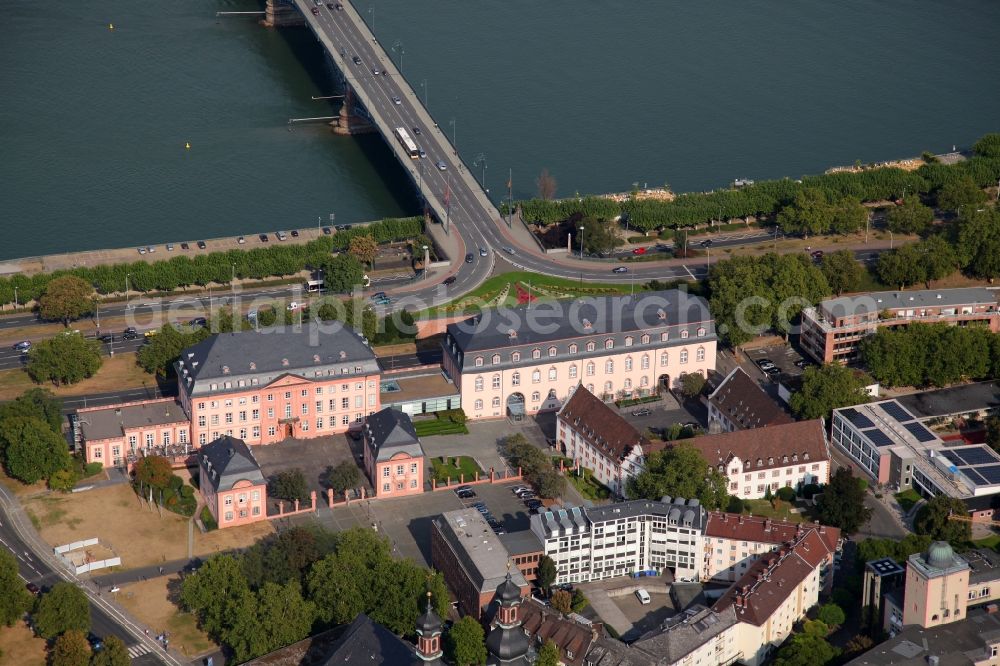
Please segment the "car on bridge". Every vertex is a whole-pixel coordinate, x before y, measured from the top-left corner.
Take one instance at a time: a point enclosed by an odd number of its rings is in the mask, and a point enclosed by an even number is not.
[[[355,55],[352,59],[354,63],[354,64],[359,65],[363,64],[361,58]]]
[[[447,164],[443,161],[439,160],[436,164],[436,167],[441,171],[446,171],[447,169]]]
[[[612,269],[612,272],[618,274],[623,274],[628,272],[628,268],[623,266],[619,266]]]
[[[422,149],[418,149],[418,156],[421,158],[426,158],[426,152]]]
[[[313,7],[312,9],[311,7],[311,13],[316,16],[320,15],[319,14],[319,10],[317,7]]]
[[[415,126],[412,129],[413,133],[418,136],[422,134],[422,132],[420,128]]]
[[[401,103],[401,99],[397,96],[392,96],[391,98],[392,102],[396,105],[400,105]]]
[[[381,70],[376,66],[372,68],[372,73],[376,76],[381,74]]]

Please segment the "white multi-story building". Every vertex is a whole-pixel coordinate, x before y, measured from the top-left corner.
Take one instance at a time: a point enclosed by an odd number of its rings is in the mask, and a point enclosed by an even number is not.
[[[709,464],[728,477],[728,494],[744,499],[757,499],[765,497],[769,490],[773,494],[782,487],[797,488],[802,485],[828,483],[830,475],[830,453],[823,421],[817,419],[808,421],[703,436],[683,441],[698,449]]]
[[[443,341],[443,368],[460,390],[462,407],[470,419],[510,417],[518,419],[525,415],[557,410],[579,384],[606,400],[655,394],[660,386],[673,387],[684,374],[698,373],[704,376],[715,367],[717,337],[707,301],[678,290],[640,293],[632,297],[614,296],[549,302],[509,309],[489,309],[469,319],[449,325]]]
[[[707,513],[697,499],[665,498],[661,501],[637,500],[591,508],[576,508],[545,512],[531,517],[531,529],[543,544],[544,554],[552,558],[556,565],[558,583],[584,582],[642,572],[662,572],[669,569],[678,578],[696,579],[699,575],[704,551],[703,534]]]
[[[623,497],[628,480],[643,470],[646,456],[652,451],[662,447],[656,447],[617,412],[609,407],[581,385],[560,410],[557,419],[557,444],[567,457],[572,458],[576,466],[590,469],[595,479],[609,488],[616,495]]]

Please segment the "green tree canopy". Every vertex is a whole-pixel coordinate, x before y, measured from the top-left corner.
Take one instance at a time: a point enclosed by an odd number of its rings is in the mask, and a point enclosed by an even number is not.
[[[486,663],[487,653],[484,642],[485,636],[482,625],[471,616],[465,616],[453,624],[446,635],[444,643],[446,657],[449,663],[453,663],[457,666],[479,666]]]
[[[992,280],[1000,276],[1000,210],[987,207],[984,211],[973,210],[969,211],[963,210],[959,221],[956,247],[959,258],[967,273],[974,277]]]
[[[46,479],[59,470],[68,468],[71,462],[66,440],[58,433],[51,430],[45,422],[33,417],[14,417],[0,423],[0,441],[6,444],[4,451],[4,463],[9,475],[27,484],[35,483],[42,479]]]
[[[350,293],[355,286],[361,284],[365,269],[356,257],[347,253],[342,254],[324,260],[323,265],[324,284],[329,293]]]
[[[986,201],[986,194],[976,183],[971,176],[964,175],[945,184],[939,191],[937,197],[938,207],[944,210],[956,211],[965,206],[974,207]]]
[[[854,256],[850,250],[840,250],[823,256],[820,268],[830,288],[835,294],[839,295],[845,292],[856,291],[860,286],[864,273],[864,267]]]
[[[25,589],[24,584],[18,574],[18,567],[16,558],[7,548],[0,549],[0,625],[11,627],[20,620],[23,615],[30,607],[32,600],[31,594]]]
[[[642,472],[630,479],[627,485],[628,496],[633,499],[653,499],[658,500],[664,496],[691,498],[696,498],[709,510],[719,509],[728,505],[727,478],[716,469],[708,464],[698,449],[689,444],[682,443],[650,454]]]
[[[313,603],[302,598],[299,581],[292,581],[283,586],[272,582],[266,582],[256,594],[247,593],[242,596],[231,623],[223,635],[224,642],[232,648],[237,661],[242,662],[267,653],[300,640],[308,635],[315,617],[315,607]]]
[[[149,339],[145,343],[138,351],[136,358],[137,364],[149,373],[156,374],[161,377],[167,377],[173,373],[173,363],[178,360],[182,350],[195,344],[209,337],[211,333],[209,328],[202,327],[187,331],[182,331],[170,324],[166,324],[160,328],[158,334]]]
[[[70,629],[56,638],[50,653],[50,666],[89,666],[92,654],[91,647],[86,636],[81,630]]]
[[[566,590],[556,590],[551,594],[550,603],[552,608],[564,614],[572,612],[572,594]]]
[[[69,322],[77,319],[93,311],[95,294],[93,286],[80,278],[73,275],[66,275],[50,280],[39,300],[39,314],[43,319],[62,322],[67,327]]]
[[[846,616],[843,610],[836,603],[828,602],[820,607],[817,618],[829,627],[835,627],[845,624]]]
[[[991,133],[983,136],[973,145],[973,150],[976,155],[988,158],[1000,158],[1000,133]]]
[[[922,204],[918,196],[913,195],[904,199],[902,204],[889,209],[887,216],[887,223],[890,230],[897,233],[912,234],[919,234],[925,232],[934,220],[934,210]]]
[[[824,666],[834,660],[839,655],[839,650],[828,643],[825,638],[812,634],[795,634],[780,649],[774,662],[775,666]]]
[[[561,655],[558,647],[552,640],[546,640],[538,652],[538,656],[534,666],[558,666],[561,660]]]
[[[876,272],[880,280],[884,283],[902,288],[923,282],[927,280],[927,270],[915,245],[910,244],[880,254],[876,266]]]
[[[301,469],[293,469],[280,472],[273,476],[270,481],[268,492],[270,496],[280,499],[291,501],[298,499],[303,502],[307,501],[310,497],[308,487],[303,473]]]
[[[351,488],[356,488],[361,481],[361,475],[357,465],[351,460],[344,460],[335,467],[329,467],[327,471],[327,485],[337,493],[342,493]]]
[[[706,383],[705,378],[699,373],[686,373],[681,379],[681,390],[684,395],[690,398],[700,395],[704,388]]]
[[[800,233],[806,236],[827,233],[833,225],[835,216],[835,210],[824,192],[820,188],[804,187],[796,193],[791,205],[784,207],[777,216],[777,224],[787,233]]]
[[[547,592],[555,582],[557,577],[557,571],[555,563],[549,555],[543,555],[539,560],[537,573],[536,575],[540,587]]]
[[[966,379],[979,379],[992,376],[997,337],[986,328],[977,326],[957,327],[942,323],[928,324],[915,323],[900,329],[882,328],[864,340],[859,347],[860,356],[875,379],[887,386],[944,386]]]
[[[871,510],[864,505],[865,492],[851,470],[841,466],[831,478],[830,483],[825,486],[817,506],[820,522],[824,524],[840,528],[846,534],[854,534],[871,517]]]
[[[621,245],[622,241],[618,234],[618,225],[615,221],[593,218],[583,218],[574,231],[576,239],[576,244],[579,245],[579,227],[585,227],[582,236],[583,247],[586,254],[604,254],[612,252]]]
[[[46,422],[53,431],[59,432],[63,423],[62,406],[62,400],[46,389],[40,388],[33,388],[26,391],[14,400],[0,404],[0,423],[8,418],[19,416],[26,417],[34,417]],[[4,444],[0,443],[0,452]]]
[[[947,541],[954,547],[964,547],[967,542],[971,540],[971,523],[966,521],[950,520],[949,516],[953,514],[962,517],[967,517],[968,510],[960,499],[949,497],[945,495],[937,495],[926,502],[919,510],[914,520],[914,531],[920,534],[927,535],[934,541]]]
[[[103,648],[93,656],[91,666],[130,666],[131,662],[131,658],[123,641],[116,636],[111,635],[105,637],[103,643]]]
[[[920,256],[920,263],[924,272],[923,278],[928,289],[931,287],[930,283],[948,276],[957,271],[960,266],[958,255],[951,243],[943,235],[933,235],[921,241],[915,245],[915,250]]]
[[[85,633],[90,630],[91,622],[89,603],[84,591],[72,583],[58,581],[48,593],[41,596],[34,614],[35,626],[39,635],[47,639],[51,639],[69,630],[77,630]]]
[[[237,558],[228,554],[214,556],[206,561],[195,573],[185,578],[182,584],[180,599],[183,607],[197,616],[200,627],[210,635],[220,639],[229,625],[237,603],[251,592],[242,568]]]
[[[36,383],[51,382],[56,385],[76,383],[95,374],[101,366],[100,343],[95,340],[88,339],[77,333],[66,332],[36,344],[28,353],[27,373]]]
[[[791,397],[790,406],[794,414],[801,419],[830,418],[833,409],[846,406],[868,402],[870,398],[864,388],[869,382],[867,378],[844,366],[837,364],[828,364],[818,367],[810,367],[805,370],[800,390]]]

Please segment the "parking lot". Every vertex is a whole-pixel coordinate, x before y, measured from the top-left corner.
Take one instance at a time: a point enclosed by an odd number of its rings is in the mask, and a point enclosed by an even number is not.
[[[786,344],[747,350],[743,351],[751,362],[741,364],[751,377],[769,379],[769,375],[761,369],[760,364],[769,362],[779,370],[781,375],[796,376],[803,374],[804,368],[812,364],[808,359],[804,359],[802,355],[792,347]],[[775,379],[779,376],[775,375]]]
[[[664,619],[676,613],[672,602],[668,594],[658,591],[647,589],[651,600],[649,604],[643,605],[634,593],[610,598],[632,624],[632,628],[627,634],[623,634],[623,639],[635,639],[643,634],[660,626]]]
[[[292,469],[302,469],[309,490],[318,492],[318,504],[325,504],[326,472],[329,467],[335,467],[346,459],[359,464],[360,444],[351,440],[343,434],[307,440],[290,439],[271,445],[253,447],[253,453],[261,467],[264,477],[268,479],[281,472]],[[362,482],[366,487],[366,492],[370,492],[371,488],[360,466]],[[268,500],[272,511],[277,511],[277,500]]]

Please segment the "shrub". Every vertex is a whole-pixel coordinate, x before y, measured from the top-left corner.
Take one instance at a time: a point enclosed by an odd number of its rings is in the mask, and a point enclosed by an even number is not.
[[[72,490],[77,480],[77,476],[75,471],[71,469],[63,469],[55,472],[48,478],[48,485],[50,489],[64,492],[68,492]]]
[[[791,502],[795,500],[796,494],[794,489],[790,487],[781,487],[777,492],[777,497],[781,500],[787,502]]]
[[[94,462],[90,463],[87,463],[84,468],[84,477],[90,477],[100,473],[102,471],[103,467],[102,463],[98,462]]]
[[[744,512],[745,508],[745,503],[741,498],[734,496],[730,496],[728,502],[726,511],[730,513],[735,513],[739,514]]]
[[[812,499],[814,495],[820,492],[821,489],[819,485],[815,484],[807,484],[801,488],[801,496],[806,499]]]
[[[217,524],[208,506],[203,506],[200,516],[201,521],[207,531],[211,531],[217,529]]]

